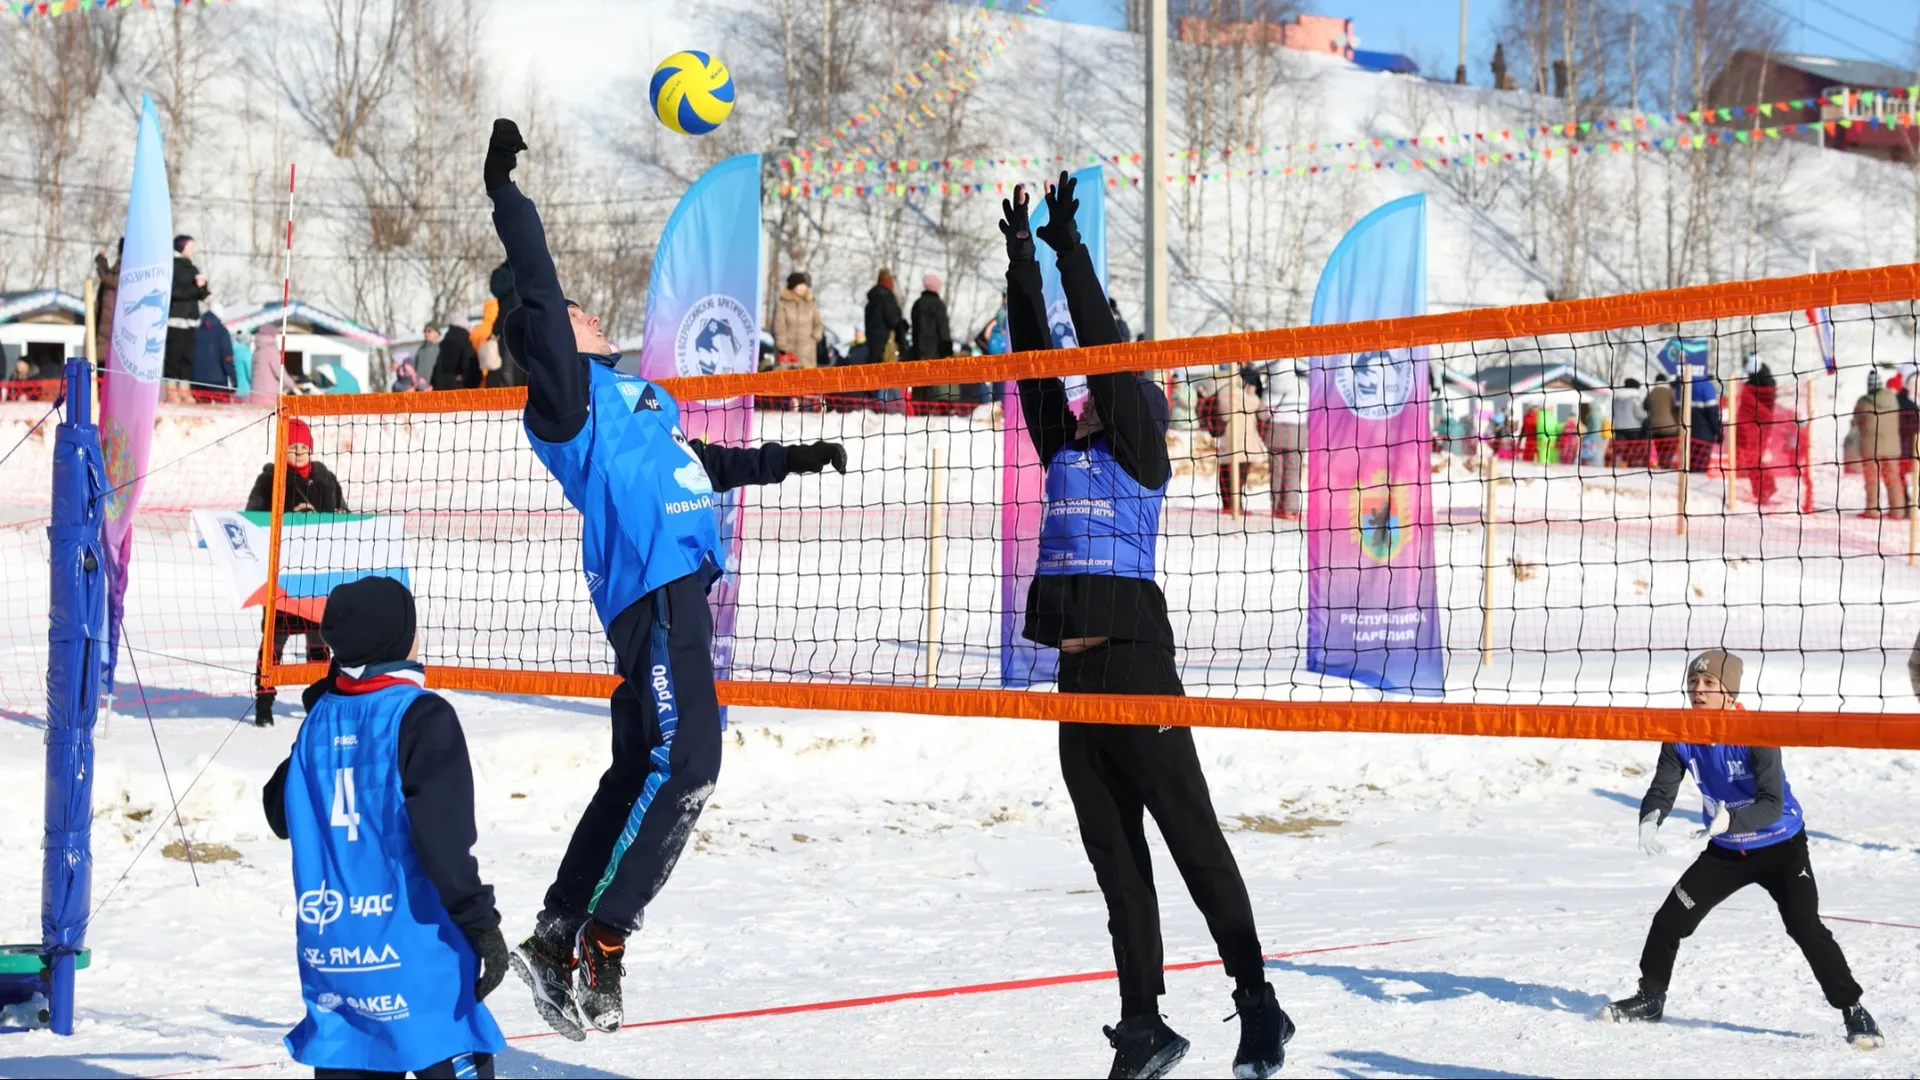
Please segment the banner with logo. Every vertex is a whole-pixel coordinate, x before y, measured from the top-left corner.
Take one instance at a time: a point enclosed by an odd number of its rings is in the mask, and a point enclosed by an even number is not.
[[[1026,596],[1037,563],[1039,535],[1044,506],[1044,464],[1039,461],[1019,408],[1017,386],[1010,382],[1004,387],[1001,537],[1001,686],[1013,689],[1056,680],[1058,651],[1037,645],[1021,636]],[[1079,209],[1074,217],[1100,283],[1105,288],[1107,277],[1105,202],[1101,168],[1096,166],[1074,172]],[[1078,343],[1053,250],[1036,236],[1036,257],[1040,266],[1047,321],[1055,348],[1077,347]],[[1066,381],[1071,404],[1083,401],[1087,393],[1084,377],[1069,376]],[[1036,229],[1049,219],[1045,200],[1036,194],[1030,220]]]
[[[1672,338],[1664,344],[1657,355],[1662,369],[1678,383],[1692,382],[1692,400],[1695,408],[1717,405],[1718,397],[1717,388],[1710,376],[1711,346],[1707,338]]]
[[[282,521],[282,562],[276,611],[319,623],[330,591],[341,584],[370,577],[391,577],[412,588],[402,516],[387,515],[290,513]],[[199,546],[206,548],[229,577],[236,608],[263,607],[266,593],[271,518],[269,513],[220,510],[193,510],[192,518]]]
[[[762,268],[761,159],[759,154],[742,154],[723,160],[704,173],[685,193],[666,223],[652,265],[638,372],[646,380],[756,371],[759,357]],[[728,678],[731,672],[741,530],[741,491],[715,495],[715,513],[730,572],[708,593],[715,620],[713,657],[717,678]],[[743,446],[751,435],[752,399],[741,397],[725,401],[680,403],[682,428],[686,437]]]
[[[100,401],[100,429],[108,482],[104,526],[108,584],[108,648],[102,678],[108,693],[114,685],[132,545],[133,525],[149,457],[162,372],[170,306],[173,259],[170,195],[156,110],[150,98],[143,93],[115,307],[112,312],[100,312],[96,317],[111,320],[109,354],[100,360],[105,372]]]
[[[1308,423],[1308,669],[1388,691],[1442,697],[1446,671],[1437,604],[1437,578],[1430,483],[1431,441],[1427,349],[1415,348],[1313,358],[1309,376]],[[1415,195],[1386,204],[1362,219],[1338,244],[1321,275],[1312,308],[1315,325],[1425,314],[1426,306],[1426,212],[1424,196]]]

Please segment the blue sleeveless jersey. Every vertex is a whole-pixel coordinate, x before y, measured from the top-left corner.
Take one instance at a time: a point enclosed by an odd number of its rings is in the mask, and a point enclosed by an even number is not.
[[[1040,535],[1036,575],[1092,574],[1152,580],[1155,576],[1155,558],[1161,506],[1166,486],[1148,490],[1132,478],[1111,455],[1104,436],[1096,436],[1085,451],[1066,446],[1057,452],[1046,469],[1044,518]]]
[[[1742,746],[1676,743],[1676,750],[1703,795],[1702,815],[1704,824],[1710,826],[1719,805],[1724,805],[1731,811],[1754,803],[1758,787],[1751,774],[1749,748]],[[1735,851],[1747,851],[1774,845],[1790,839],[1804,828],[1803,812],[1786,779],[1782,766],[1782,814],[1776,822],[1756,832],[1726,833],[1711,839],[1713,844]]]
[[[285,809],[293,855],[298,963],[307,1015],[284,1040],[294,1059],[307,1067],[409,1073],[462,1053],[502,1051],[505,1040],[487,1009],[472,996],[479,960],[415,859],[396,755],[402,714],[425,691],[407,684],[360,695],[328,694],[315,704],[298,733],[287,774]]]
[[[572,440],[559,444],[543,442],[527,429],[532,451],[550,471],[583,519],[583,566],[592,600],[604,627],[635,601],[669,582],[696,572],[706,560],[722,571],[726,565],[713,510],[716,498],[705,468],[679,428],[677,403],[665,390],[645,380],[593,362],[589,420]]]

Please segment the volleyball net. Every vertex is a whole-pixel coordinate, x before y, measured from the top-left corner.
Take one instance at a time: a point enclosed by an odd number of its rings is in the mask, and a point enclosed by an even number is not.
[[[690,436],[740,444],[838,441],[849,468],[720,497],[730,573],[714,590],[722,702],[789,707],[1254,727],[1627,738],[1697,737],[1770,744],[1920,745],[1908,660],[1920,623],[1913,377],[1920,265],[1387,321],[1005,356],[668,380]],[[340,477],[352,514],[276,514],[266,523],[277,617],[315,617],[331,585],[369,572],[404,577],[418,597],[422,648],[432,686],[599,697],[613,688],[613,660],[586,594],[578,518],[526,443],[520,389],[286,399],[278,444],[296,417],[311,427],[315,455]],[[1070,391],[1092,373],[1143,371],[1170,396],[1170,478],[1153,546],[1186,698],[1052,694],[1057,653],[1021,637],[1043,516],[1044,478],[1018,406],[1017,380],[1061,377]],[[1745,713],[1683,712],[1686,658],[1711,647],[1743,656]],[[1393,415],[1357,448],[1323,415],[1336,395],[1351,415]],[[268,683],[307,682],[324,668],[264,655]]]

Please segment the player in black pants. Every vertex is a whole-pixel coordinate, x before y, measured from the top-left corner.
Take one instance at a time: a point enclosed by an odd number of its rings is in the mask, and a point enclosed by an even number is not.
[[[1157,900],[1143,816],[1151,812],[1237,986],[1232,999],[1242,1025],[1235,1076],[1268,1078],[1280,1069],[1293,1027],[1268,984],[1246,887],[1217,821],[1189,728],[1067,723],[1060,726],[1060,760],[1086,849],[1105,899],[1120,985],[1122,1018],[1104,1030],[1115,1051],[1111,1078],[1161,1078],[1181,1060],[1189,1046],[1158,1015],[1164,964]],[[1150,381],[1130,373],[1089,376],[1090,403],[1076,419],[1060,379],[1021,380],[1021,407],[1048,479],[1039,561],[1027,601],[1025,637],[1060,650],[1058,686],[1062,692],[1182,695],[1166,601],[1153,577],[1159,513],[1171,469],[1164,440],[1169,416],[1165,398]],[[1040,235],[1054,250],[1078,340],[1084,347],[1117,343],[1122,339],[1075,224],[1074,181],[1064,173],[1047,198],[1050,216]],[[1001,227],[1008,245],[1008,317],[1012,346],[1018,352],[1052,347],[1024,188],[1017,186]]]

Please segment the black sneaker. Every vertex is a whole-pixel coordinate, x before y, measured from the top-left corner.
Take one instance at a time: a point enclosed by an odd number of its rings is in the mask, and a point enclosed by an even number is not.
[[[1609,1003],[1601,1012],[1600,1018],[1614,1023],[1659,1022],[1664,1018],[1664,994],[1651,994],[1643,989],[1629,998]]]
[[[275,724],[273,710],[276,696],[268,694],[256,694],[254,724],[258,727],[269,727]]]
[[[1848,1043],[1856,1049],[1867,1050],[1882,1048],[1885,1044],[1885,1039],[1873,1018],[1861,1004],[1856,1003],[1842,1011]]]
[[[586,1035],[573,994],[574,941],[578,923],[543,913],[537,921],[535,932],[513,950],[509,958],[510,967],[530,988],[536,1010],[555,1032],[573,1041],[583,1041]]]
[[[1156,1080],[1167,1075],[1184,1057],[1189,1048],[1190,1042],[1169,1029],[1158,1015],[1149,1015],[1124,1019],[1115,1027],[1103,1027],[1103,1032],[1116,1052],[1108,1080]]]
[[[1231,1020],[1237,1015],[1241,1021],[1241,1037],[1234,1064],[1234,1076],[1240,1080],[1266,1080],[1280,1071],[1285,1061],[1285,1047],[1294,1034],[1295,1028],[1290,1018],[1278,1004],[1272,985],[1263,983],[1258,990],[1236,990],[1233,995],[1236,1012],[1225,1019]]]
[[[579,960],[575,975],[575,998],[582,1020],[603,1033],[617,1032],[623,1023],[622,984],[625,935],[590,918],[580,929],[576,944]]]

